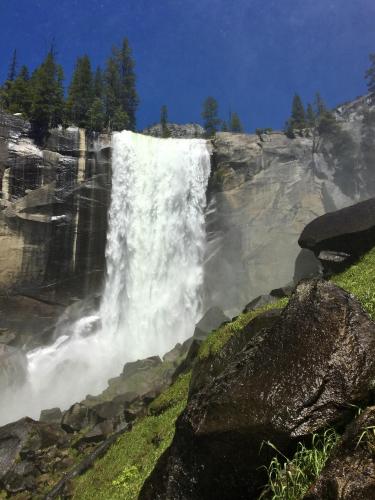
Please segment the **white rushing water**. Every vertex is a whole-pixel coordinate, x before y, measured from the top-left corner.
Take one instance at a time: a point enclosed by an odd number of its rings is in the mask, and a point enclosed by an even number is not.
[[[101,306],[97,315],[83,318],[71,326],[70,331],[59,337],[53,345],[28,353],[28,383],[21,391],[3,396],[0,412],[0,424],[26,415],[38,418],[40,410],[57,406],[66,408],[76,401],[82,400],[88,393],[95,394],[104,389],[108,378],[119,375],[125,362],[157,354],[162,355],[175,345],[191,336],[200,317],[203,280],[203,262],[206,243],[204,213],[206,202],[206,191],[210,168],[210,159],[205,140],[195,139],[158,139],[125,131],[113,135],[112,190],[106,253],[107,277]]]

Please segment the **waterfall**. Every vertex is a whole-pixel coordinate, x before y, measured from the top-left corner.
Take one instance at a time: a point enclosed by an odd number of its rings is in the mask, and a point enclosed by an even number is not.
[[[164,353],[193,334],[194,328],[202,313],[203,263],[206,242],[204,213],[206,204],[206,191],[210,169],[210,160],[206,141],[198,139],[159,139],[124,131],[113,135],[112,188],[106,251],[107,276],[100,308],[97,314],[82,318],[71,326],[70,330],[60,335],[54,344],[28,353],[28,383],[19,393],[5,394],[0,411],[0,424],[26,415],[38,418],[40,410],[57,406],[65,409],[74,402],[84,399],[88,393],[95,394],[105,389],[108,378],[119,375],[125,362]]]

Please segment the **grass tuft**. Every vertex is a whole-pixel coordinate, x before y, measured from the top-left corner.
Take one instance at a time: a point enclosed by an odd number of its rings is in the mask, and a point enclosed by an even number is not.
[[[297,450],[292,459],[289,459],[280,452],[277,449],[271,442],[265,443],[278,453],[272,460],[267,469],[268,477],[268,483],[260,498],[270,500],[299,500],[303,497],[320,473],[324,466],[333,448],[336,444],[340,436],[332,427],[321,434],[313,434],[312,439],[311,446],[307,447],[302,443],[298,444]]]
[[[332,278],[333,282],[356,297],[361,303],[364,308],[375,321],[375,248],[373,248],[356,263],[346,270]]]

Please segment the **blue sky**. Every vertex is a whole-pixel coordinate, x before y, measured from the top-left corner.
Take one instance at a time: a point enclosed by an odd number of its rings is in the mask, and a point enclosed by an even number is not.
[[[140,128],[158,120],[162,103],[167,104],[171,121],[181,122],[200,121],[201,103],[208,94],[218,98],[222,117],[226,117],[230,110],[238,112],[247,130],[251,131],[256,127],[282,127],[289,113],[292,96],[295,91],[299,92],[304,100],[311,99],[316,90],[320,90],[327,102],[332,106],[366,92],[363,74],[368,65],[368,54],[375,51],[375,0],[51,0],[0,0],[0,78],[4,80],[13,48],[17,49],[20,63],[26,63],[32,70],[40,62],[54,37],[60,62],[64,67],[68,84],[77,55],[88,53],[94,65],[104,64],[113,44],[119,44],[124,35],[129,38],[137,65],[138,86],[141,102],[138,114],[138,124]]]

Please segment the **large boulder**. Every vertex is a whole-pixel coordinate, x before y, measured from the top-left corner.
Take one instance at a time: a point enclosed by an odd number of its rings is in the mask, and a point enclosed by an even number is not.
[[[37,456],[39,451],[53,446],[62,447],[66,445],[67,441],[65,432],[57,426],[35,421],[29,418],[24,418],[16,422],[9,424],[0,428],[0,490],[3,489],[10,493],[17,493],[26,490],[33,490],[37,476],[40,476],[40,469],[37,463]]]
[[[313,251],[322,263],[325,271],[337,271],[343,269],[357,259],[363,254],[375,246],[375,197],[343,209],[323,215],[314,220],[305,227],[299,239],[299,245],[303,248]]]
[[[358,301],[334,284],[320,280],[301,282],[280,318],[271,328],[259,331],[250,338],[244,348],[229,360],[214,378],[208,377],[208,383],[192,394],[185,410],[177,421],[175,436],[171,446],[164,454],[142,489],[140,499],[244,499],[255,498],[266,479],[262,466],[269,464],[273,451],[261,443],[269,441],[286,454],[293,454],[297,442],[312,433],[346,418],[349,406],[368,399],[375,375],[375,325],[364,311]]]
[[[374,432],[375,420],[375,407],[370,407],[361,414],[347,429],[341,441],[332,454],[320,475],[317,481],[303,499],[305,500],[373,500],[375,496],[375,436]]]

